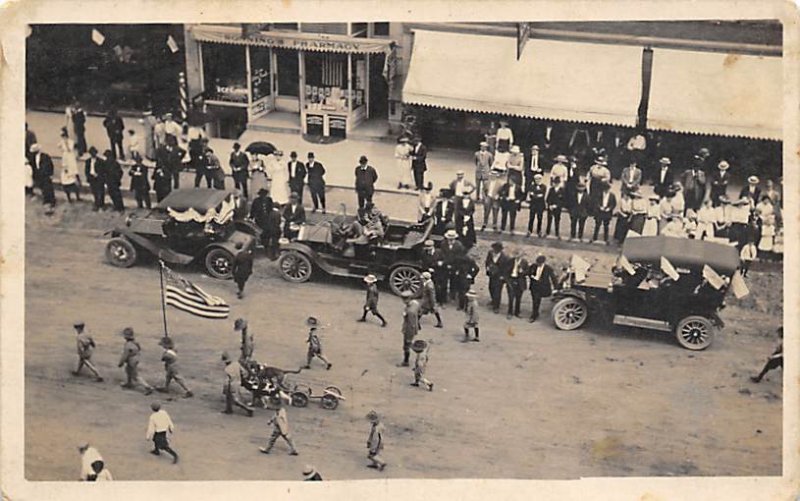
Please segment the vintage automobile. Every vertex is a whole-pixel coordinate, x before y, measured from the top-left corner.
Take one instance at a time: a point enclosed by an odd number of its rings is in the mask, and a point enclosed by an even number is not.
[[[426,239],[440,239],[431,235],[434,223],[432,219],[422,224],[390,221],[386,227],[384,237],[378,241],[361,244],[348,244],[336,229],[353,221],[354,216],[338,216],[333,219],[300,226],[297,238],[291,241],[281,241],[278,265],[282,277],[289,282],[300,283],[308,281],[316,269],[330,275],[359,278],[371,273],[379,280],[387,280],[392,292],[398,295],[407,290],[416,295],[422,288],[422,253]]]
[[[143,217],[129,216],[124,227],[118,227],[106,233],[112,237],[106,246],[105,256],[112,265],[126,268],[134,265],[141,253],[151,254],[168,263],[185,265],[194,262],[203,262],[208,274],[218,279],[229,279],[232,275],[234,258],[237,253],[246,251],[254,246],[259,235],[259,229],[241,217],[241,202],[234,192],[210,189],[178,189],[173,191]],[[238,250],[237,244],[242,244]]]
[[[691,350],[702,350],[711,345],[716,329],[725,326],[717,313],[725,306],[725,297],[731,277],[740,265],[739,255],[735,247],[723,244],[682,238],[659,236],[628,238],[622,248],[620,260],[612,272],[587,271],[583,280],[577,281],[573,272],[569,274],[565,284],[553,294],[552,320],[559,330],[572,330],[581,327],[591,315],[596,315],[614,324],[674,333],[679,345]],[[669,279],[660,268],[663,256],[679,274],[678,280]],[[710,282],[704,274],[704,268],[714,274]]]

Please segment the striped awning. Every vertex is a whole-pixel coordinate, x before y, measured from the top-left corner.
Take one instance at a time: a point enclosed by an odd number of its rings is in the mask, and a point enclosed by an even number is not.
[[[262,31],[243,38],[241,27],[232,26],[209,25],[194,25],[189,28],[196,41],[204,42],[258,46],[307,51],[344,53],[382,53],[391,51],[394,43],[392,40],[360,38],[338,35],[285,31]]]
[[[516,40],[512,37],[477,35],[459,33],[417,30],[414,34],[413,50],[402,98],[403,102],[471,112],[498,113],[515,116],[629,126],[635,126],[641,91],[641,47],[532,39],[526,44],[520,61],[516,60]]]

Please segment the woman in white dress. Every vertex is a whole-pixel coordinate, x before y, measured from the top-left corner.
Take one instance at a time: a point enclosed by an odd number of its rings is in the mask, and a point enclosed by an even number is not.
[[[272,155],[268,155],[266,161],[265,167],[267,176],[270,180],[270,191],[273,202],[282,206],[288,203],[290,194],[289,187],[289,176],[288,167],[282,162],[283,154],[281,151],[277,151]]]
[[[66,127],[62,129],[61,138],[58,145],[61,151],[62,165],[60,179],[63,190],[67,196],[69,202],[72,202],[71,194],[75,194],[76,200],[80,201],[78,169],[77,159],[74,142],[69,136]]]
[[[768,195],[763,195],[756,208],[757,213],[761,220],[761,237],[758,244],[758,250],[764,252],[772,252],[774,247],[774,239],[776,231],[776,219],[775,212],[772,201]]]
[[[410,146],[408,138],[403,137],[399,141],[395,149],[394,155],[396,159],[396,163],[398,172],[398,189],[410,189],[412,184],[412,172],[411,167],[412,163],[411,158],[412,147]]]
[[[251,177],[250,192],[254,194],[253,196],[258,194],[261,189],[269,190],[269,182],[266,171],[265,164],[265,160],[262,155],[253,153],[252,156],[252,160],[250,164]]]
[[[706,239],[712,239],[715,237],[714,226],[717,216],[715,209],[713,208],[711,199],[706,199],[701,207],[697,210],[697,227],[695,233],[695,238],[703,240]]]
[[[659,204],[659,197],[656,195],[652,195],[649,199],[650,203],[642,231],[642,236],[654,236],[658,235],[659,227],[658,229],[658,224],[661,217],[661,212]]]

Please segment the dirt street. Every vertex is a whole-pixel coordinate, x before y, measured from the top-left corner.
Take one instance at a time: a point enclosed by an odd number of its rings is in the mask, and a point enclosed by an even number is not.
[[[121,328],[134,326],[143,349],[141,372],[152,385],[164,381],[158,341],[162,334],[158,270],[151,262],[120,270],[105,263],[103,231],[119,221],[118,216],[62,206],[54,219],[44,219],[39,203],[28,203],[26,231],[26,475],[29,480],[77,480],[81,463],[76,447],[87,439],[99,449],[117,480],[300,480],[303,464],[314,463],[326,479],[407,478],[574,478],[583,476],[780,475],[781,469],[782,372],[773,372],[758,386],[748,381],[778,342],[774,333],[782,313],[780,273],[752,273],[753,300],[729,306],[721,315],[728,325],[708,351],[695,353],[682,349],[669,335],[593,324],[571,333],[556,331],[549,318],[550,301],[543,303],[545,317],[535,324],[490,313],[485,276],[476,285],[481,305],[481,343],[461,343],[463,315],[450,305],[444,312],[445,329],[434,329],[428,316],[420,336],[434,341],[427,376],[436,383],[433,393],[409,386],[412,370],[395,366],[401,360],[401,301],[384,289],[379,304],[390,326],[356,323],[364,297],[358,281],[316,279],[296,286],[281,280],[273,263],[259,256],[244,300],[236,300],[234,284],[211,279],[192,266],[176,270],[209,292],[227,298],[233,306],[229,320],[204,320],[170,308],[167,313],[183,373],[196,396],[189,400],[155,393],[150,397],[118,387],[125,374],[116,367],[122,345]],[[259,361],[291,370],[305,363],[305,317],[316,315],[326,327],[321,334],[325,354],[334,364],[329,372],[320,363],[289,380],[310,383],[318,390],[329,384],[341,387],[347,399],[336,411],[326,411],[313,402],[306,409],[287,409],[299,455],[293,458],[281,442],[269,457],[257,451],[269,435],[268,410],[257,410],[254,418],[223,415],[221,351],[238,354],[239,337],[233,330],[233,319],[247,317],[256,341],[255,356]],[[151,456],[145,434],[150,401],[161,398],[177,427],[172,443],[181,456],[179,465]],[[94,360],[107,380],[103,383],[69,375],[76,362],[73,320],[83,319],[98,345]],[[374,408],[385,416],[387,469],[382,473],[366,468],[367,412]],[[602,266],[611,262],[613,254],[586,251],[581,254]],[[554,260],[568,260],[569,250],[546,249]],[[525,294],[523,318],[530,312],[530,296]]]

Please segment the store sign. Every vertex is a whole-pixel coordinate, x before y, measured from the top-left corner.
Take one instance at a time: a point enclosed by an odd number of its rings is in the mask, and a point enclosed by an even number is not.
[[[387,51],[389,41],[379,41],[367,39],[362,40],[349,38],[342,40],[324,38],[318,35],[311,35],[303,33],[292,35],[285,33],[276,33],[262,32],[256,33],[248,32],[248,36],[244,38],[239,30],[233,32],[219,31],[201,27],[194,27],[193,32],[197,40],[210,42],[244,44],[299,50],[363,53],[374,53]]]
[[[329,127],[330,129],[334,129],[345,130],[346,128],[346,119],[340,118],[330,118],[329,121]]]

